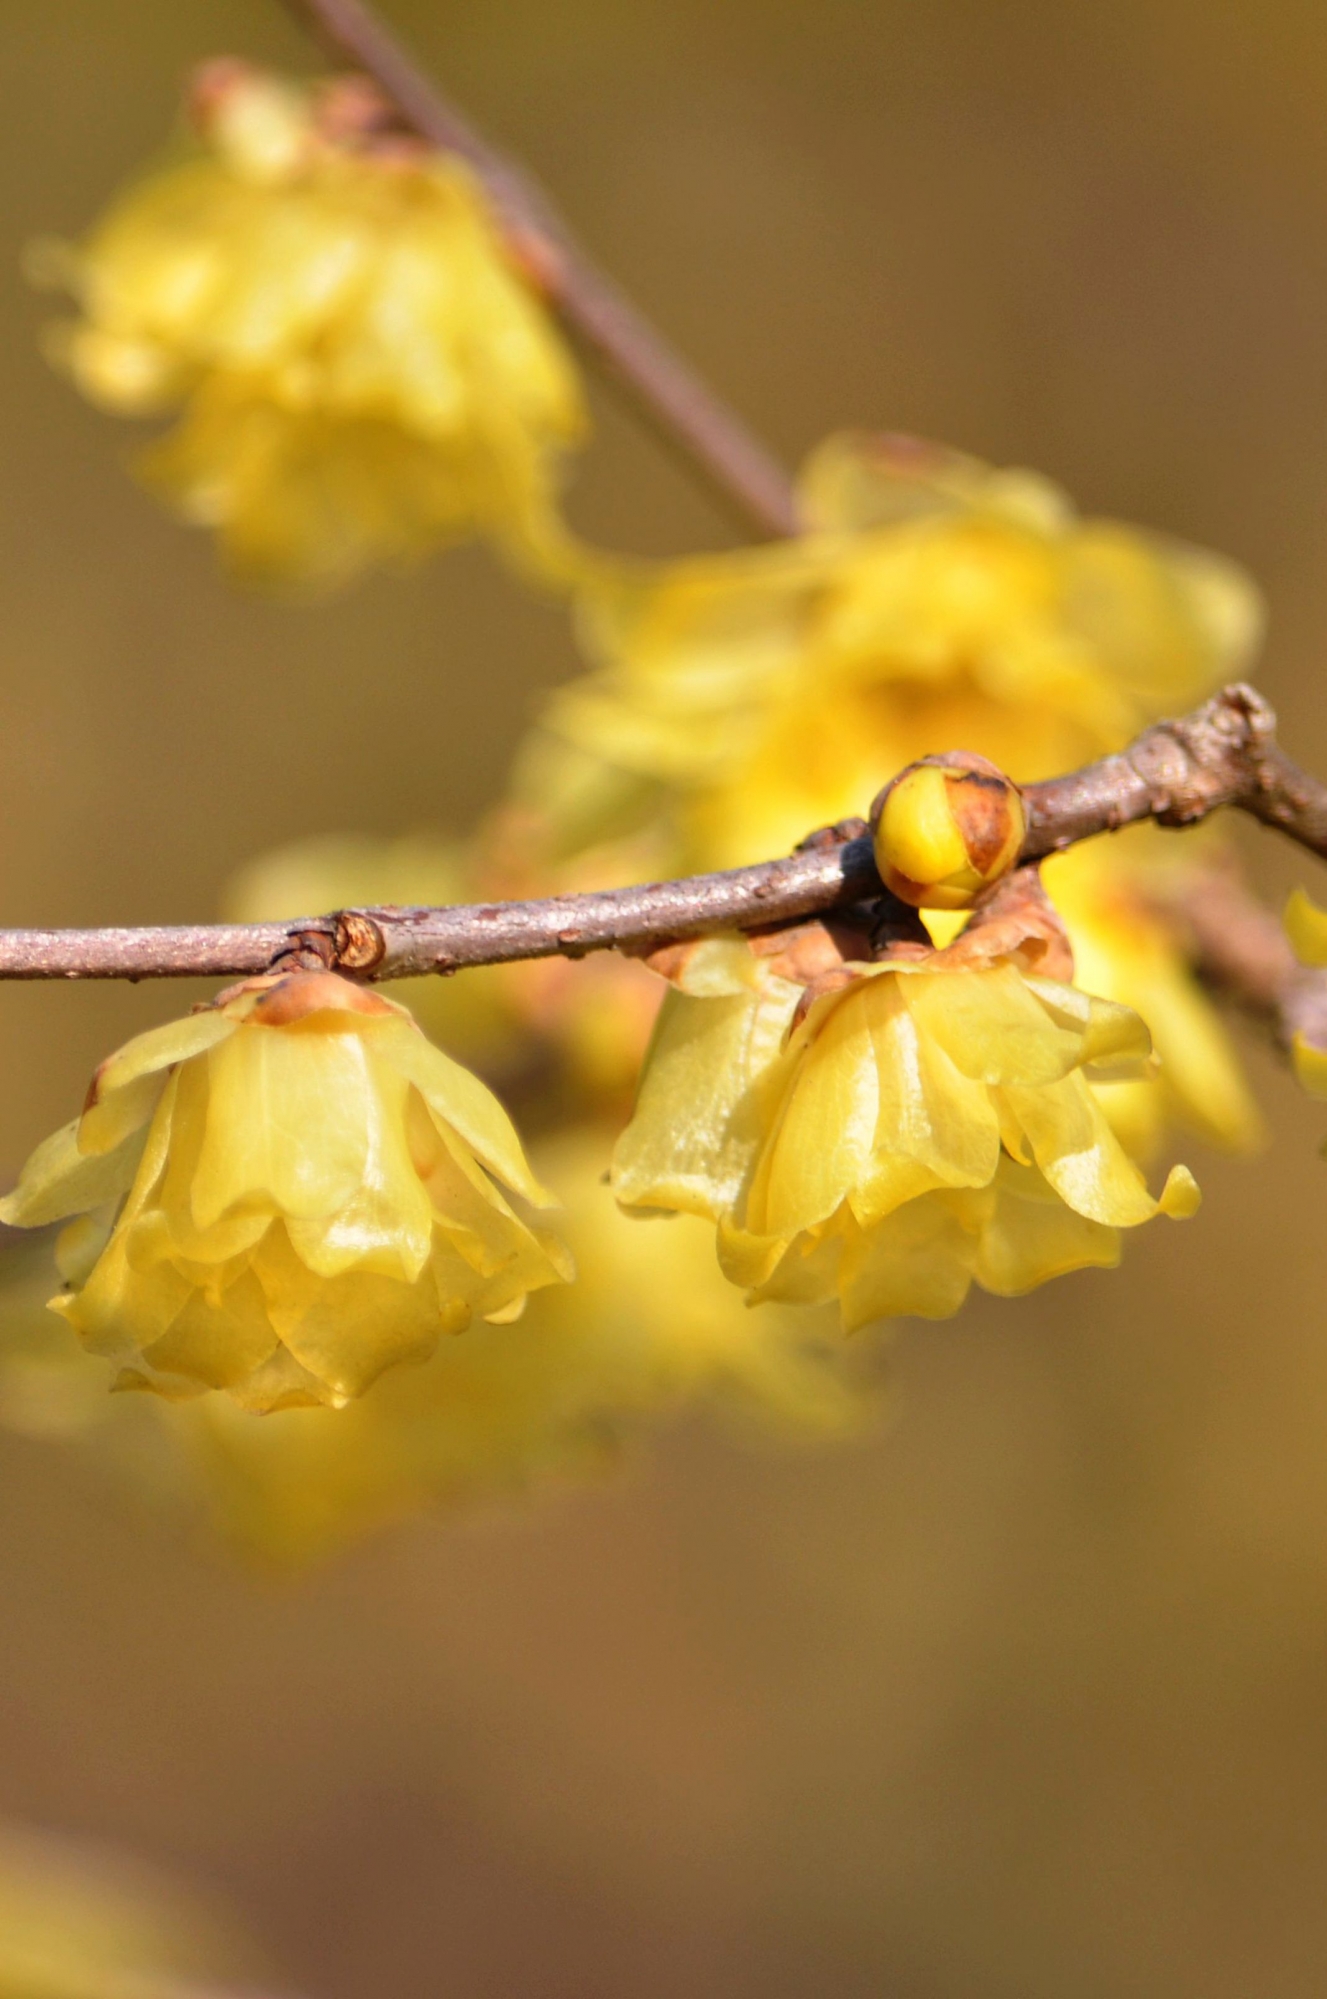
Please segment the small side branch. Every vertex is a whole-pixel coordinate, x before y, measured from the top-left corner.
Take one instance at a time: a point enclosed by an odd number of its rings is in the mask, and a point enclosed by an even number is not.
[[[1287,1052],[1298,1037],[1319,1048],[1327,1048],[1327,972],[1303,967],[1296,958],[1279,919],[1249,891],[1234,867],[1205,865],[1164,885],[1156,900],[1163,913],[1178,925],[1194,966],[1204,982],[1270,1031],[1277,1046]]]
[[[465,158],[478,174],[514,247],[566,327],[604,367],[658,434],[697,466],[716,493],[761,535],[780,537],[798,532],[796,498],[786,472],[733,411],[717,397],[582,249],[545,194],[527,173],[489,143],[419,68],[364,0],[284,0],[289,9],[327,49],[372,77],[408,126],[436,146]]]
[[[882,888],[869,839],[857,820],[818,836],[793,855],[740,869],[627,888],[518,902],[446,907],[370,907],[278,924],[196,926],[173,928],[0,931],[0,979],[123,978],[254,975],[294,964],[317,964],[371,981],[559,955],[574,958],[602,948],[643,955],[670,942],[726,931],[768,930],[860,903],[875,903],[876,917],[906,914]],[[1030,863],[1086,838],[1146,820],[1168,827],[1188,826],[1225,807],[1247,812],[1327,859],[1327,785],[1299,769],[1277,745],[1272,708],[1248,686],[1233,685],[1185,717],[1155,724],[1125,750],[1073,773],[1024,788],[1030,826],[1020,859]],[[1243,952],[1284,969],[1287,948],[1278,930],[1263,929]]]

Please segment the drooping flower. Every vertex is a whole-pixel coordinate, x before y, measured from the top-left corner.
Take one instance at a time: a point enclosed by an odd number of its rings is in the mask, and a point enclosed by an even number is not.
[[[753,1299],[837,1300],[849,1328],[892,1314],[950,1315],[972,1285],[1010,1296],[1075,1268],[1119,1260],[1119,1232],[1159,1213],[1192,1213],[1198,1192],[1185,1168],[1174,1169],[1158,1202],[1121,1146],[1089,1086],[1093,1076],[1143,1073],[1151,1057],[1148,1031],[1130,1010],[1090,997],[1063,981],[1030,975],[1013,956],[983,965],[926,953],[896,964],[852,966],[820,995],[762,966],[745,944],[710,949],[665,1002],[633,1119],[614,1153],[613,1186],[625,1206],[701,1213],[718,1224],[719,1261]]]
[[[236,567],[272,581],[336,582],[373,560],[417,555],[459,536],[488,532],[526,560],[557,568],[566,555],[554,508],[558,456],[585,427],[576,373],[530,282],[515,265],[466,166],[383,130],[383,107],[359,85],[333,85],[316,95],[231,62],[204,71],[194,98],[204,147],[123,195],[81,248],[47,250],[37,269],[72,291],[83,317],[53,335],[52,352],[94,402],[123,415],[181,411],[180,424],[146,454],[143,475],[189,520],[216,530]]]
[[[576,1257],[578,1282],[537,1291],[519,1322],[478,1327],[446,1340],[419,1366],[390,1370],[343,1410],[289,1409],[256,1419],[222,1395],[171,1405],[152,1397],[109,1397],[67,1328],[41,1308],[31,1272],[6,1264],[0,1295],[0,1425],[29,1435],[81,1441],[126,1477],[203,1507],[223,1531],[260,1553],[283,1560],[306,1560],[408,1513],[488,1504],[538,1483],[597,1475],[643,1427],[690,1403],[751,1419],[790,1437],[820,1437],[862,1424],[876,1407],[870,1355],[845,1347],[830,1314],[786,1307],[751,1314],[715,1264],[710,1227],[693,1217],[660,1218],[645,1226],[623,1215],[603,1181],[613,1130],[593,1125],[566,1130],[534,1150],[535,1167],[564,1203],[559,1225]]]
[[[58,1240],[57,1259],[70,1289],[52,1302],[93,1351],[119,1363],[118,1384],[183,1397],[216,1387],[250,1410],[347,1402],[396,1362],[421,1359],[475,1316],[501,1320],[520,1312],[528,1292],[570,1276],[570,1263],[556,1238],[521,1219],[501,1189],[538,1208],[552,1202],[533,1178],[507,1114],[480,1082],[426,1041],[404,1008],[332,974],[302,973],[249,981],[211,1008],[138,1037],[100,1067],[81,1117],[37,1148],[0,1218],[21,1227],[74,1217]]]

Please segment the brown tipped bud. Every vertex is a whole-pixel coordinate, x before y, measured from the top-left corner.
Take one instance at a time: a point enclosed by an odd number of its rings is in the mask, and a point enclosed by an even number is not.
[[[896,896],[917,908],[965,909],[1015,865],[1026,833],[1026,818],[1019,788],[989,760],[969,752],[952,752],[925,758],[907,767],[882,791],[872,807],[875,856],[882,880]]]

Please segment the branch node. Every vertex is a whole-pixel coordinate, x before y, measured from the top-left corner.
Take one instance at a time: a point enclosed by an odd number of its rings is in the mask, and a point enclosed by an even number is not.
[[[378,967],[386,956],[387,944],[383,930],[375,920],[362,911],[346,910],[337,915],[334,946],[335,968],[343,972],[370,973]]]

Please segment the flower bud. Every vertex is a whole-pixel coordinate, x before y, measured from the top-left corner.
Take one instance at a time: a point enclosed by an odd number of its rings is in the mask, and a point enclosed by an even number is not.
[[[975,754],[961,752],[929,757],[907,767],[881,794],[872,810],[875,856],[882,881],[898,898],[918,908],[964,909],[1015,864],[1026,832],[1026,818],[1019,789],[994,764]]]

